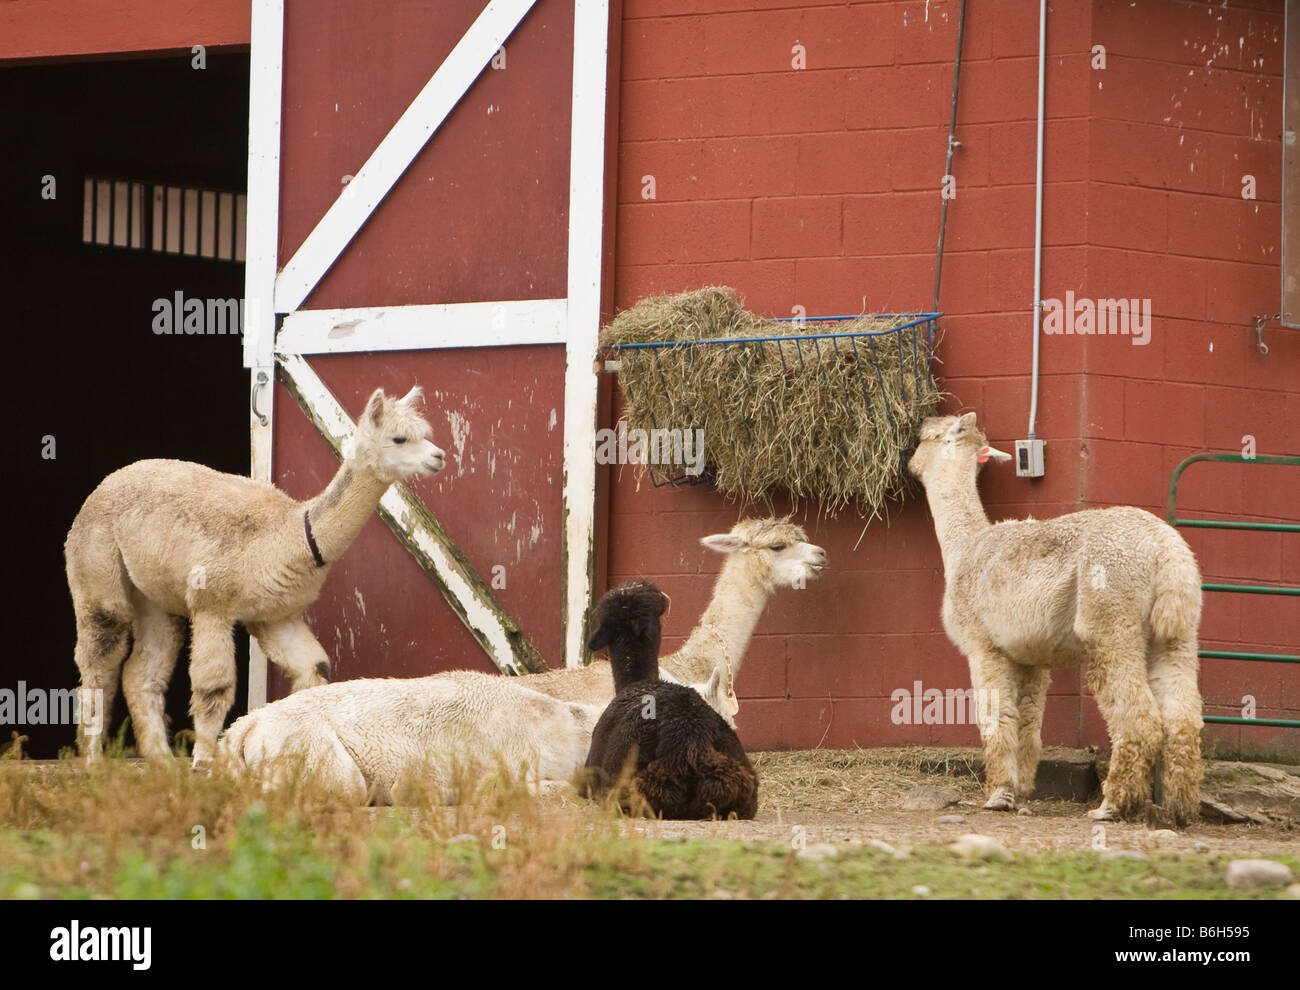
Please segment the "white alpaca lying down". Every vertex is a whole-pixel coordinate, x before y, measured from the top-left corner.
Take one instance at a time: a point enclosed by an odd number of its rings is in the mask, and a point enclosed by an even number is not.
[[[522,686],[520,679],[469,671],[451,671],[418,679],[354,679],[310,688],[264,706],[236,721],[219,741],[219,754],[236,765],[247,766],[273,785],[299,765],[340,797],[356,803],[388,804],[401,795],[404,783],[418,777],[445,801],[456,801],[457,770],[466,780],[501,767],[512,773],[523,770],[529,783],[567,782],[586,760],[592,733],[605,705],[561,701]],[[706,684],[691,685],[725,718],[728,691],[717,671]]]

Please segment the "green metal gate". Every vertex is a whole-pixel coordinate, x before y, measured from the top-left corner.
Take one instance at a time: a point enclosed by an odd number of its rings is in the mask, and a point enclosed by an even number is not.
[[[1179,479],[1186,468],[1195,463],[1205,461],[1231,463],[1300,466],[1300,456],[1265,456],[1247,457],[1242,454],[1208,453],[1193,454],[1185,459],[1171,473],[1166,504],[1166,520],[1172,527],[1300,533],[1300,523],[1263,523],[1208,519],[1177,519],[1176,504]],[[1203,583],[1203,591],[1300,597],[1300,587],[1214,583]],[[1299,655],[1257,653],[1213,650],[1199,650],[1198,657],[1258,662],[1300,663]],[[1206,715],[1203,720],[1208,723],[1271,726],[1300,728],[1300,720],[1271,718],[1252,718]]]

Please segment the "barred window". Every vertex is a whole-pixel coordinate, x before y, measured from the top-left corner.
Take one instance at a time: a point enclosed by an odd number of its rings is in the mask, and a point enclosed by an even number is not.
[[[246,194],[238,192],[87,176],[84,183],[82,243],[239,262],[243,262],[246,227]]]

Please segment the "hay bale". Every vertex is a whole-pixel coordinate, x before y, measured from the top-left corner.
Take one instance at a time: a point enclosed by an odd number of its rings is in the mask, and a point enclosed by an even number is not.
[[[921,420],[935,413],[941,394],[932,377],[924,326],[869,338],[829,338],[825,335],[889,330],[910,322],[909,316],[870,318],[802,326],[765,319],[746,311],[733,289],[709,287],[676,295],[647,298],[621,313],[601,333],[603,347],[673,341],[678,346],[619,350],[620,378],[629,429],[702,429],[706,464],[722,494],[744,502],[766,501],[780,491],[798,501],[816,501],[829,514],[851,504],[874,515],[909,487],[902,455],[913,447]],[[781,342],[692,345],[695,341],[778,336],[798,338]]]

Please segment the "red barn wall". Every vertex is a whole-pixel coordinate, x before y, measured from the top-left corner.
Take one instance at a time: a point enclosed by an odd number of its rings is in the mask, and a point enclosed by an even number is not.
[[[1099,504],[1130,503],[1160,511],[1171,467],[1193,449],[1240,450],[1245,433],[1257,437],[1259,453],[1300,452],[1300,335],[1269,331],[1270,356],[1256,352],[1252,318],[1279,308],[1282,3],[1241,11],[1203,3],[1098,2],[1053,4],[1048,23],[1043,295],[1151,298],[1152,342],[1137,347],[1127,337],[1043,337],[1038,433],[1048,441],[1047,477],[1018,480],[1009,467],[986,470],[981,489],[991,517],[1046,516]],[[615,302],[620,309],[649,294],[723,283],[740,290],[752,310],[770,315],[927,310],[931,300],[959,2],[788,5],[747,0],[625,0],[621,44]],[[739,680],[741,737],[751,746],[978,744],[974,725],[895,725],[890,717],[895,689],[966,687],[970,676],[941,627],[942,569],[928,509],[915,500],[870,523],[853,513],[804,520],[812,539],[827,548],[832,566],[819,584],[778,594],[764,616]],[[1025,436],[1029,408],[1038,24],[1036,8],[1004,2],[968,5],[958,118],[957,195],[950,205],[940,307],[944,317],[939,372],[952,396],[944,410],[975,409],[994,444]],[[609,583],[640,574],[654,578],[673,598],[665,649],[676,648],[704,607],[719,562],[695,540],[730,527],[739,510],[708,489],[654,489],[626,468],[610,480]],[[1180,503],[1191,515],[1297,517],[1295,469],[1200,466],[1186,476]],[[1207,647],[1241,643],[1270,652],[1296,652],[1300,601],[1208,594],[1203,634]],[[1300,543],[1294,536],[1190,534],[1208,576],[1300,583]],[[1202,678],[1209,711],[1235,713],[1251,693],[1263,714],[1300,712],[1300,671],[1278,665],[1206,661]],[[1044,731],[1049,744],[1105,743],[1104,725],[1078,671],[1058,671],[1053,678]],[[1206,730],[1226,743],[1300,750],[1300,734],[1261,728]],[[1245,173],[1256,176],[1257,200],[1240,196]],[[795,43],[806,48],[807,69],[791,68]],[[1106,68],[1093,69],[1093,45],[1106,46]],[[655,200],[642,198],[647,175],[654,178]]]
[[[1248,434],[1262,453],[1300,452],[1300,334],[1268,330],[1269,356],[1255,349],[1253,317],[1277,312],[1280,254],[1282,0],[1260,0],[1241,9],[1203,2],[1100,0],[1052,4],[1048,31],[1043,296],[1149,297],[1153,311],[1152,342],[1141,347],[1119,338],[1044,337],[1038,433],[1048,441],[1048,476],[1031,482],[991,468],[981,482],[991,517],[1045,515],[1120,502],[1159,510],[1171,468],[1194,449],[1239,450]],[[751,309],[773,316],[929,308],[958,15],[958,0],[850,3],[771,0],[615,0],[614,101],[613,303],[621,309],[645,295],[724,282],[742,291]],[[818,585],[777,595],[763,618],[740,680],[742,736],[751,747],[978,742],[973,725],[893,725],[891,691],[905,687],[964,688],[969,674],[939,625],[942,573],[928,510],[918,501],[891,507],[888,521],[805,516],[811,538],[828,548],[832,568]],[[968,5],[956,154],[940,309],[945,313],[938,371],[951,395],[945,411],[975,408],[992,441],[1006,446],[1026,432],[1031,335],[1037,22],[1034,6],[996,0]],[[626,470],[601,479],[608,537],[600,552],[609,584],[637,574],[656,578],[674,598],[666,645],[677,646],[705,604],[719,560],[697,545],[697,537],[729,528],[739,511],[708,489],[653,489]],[[171,3],[131,0],[108,11],[88,0],[0,3],[0,59],[97,56],[248,43],[248,0]],[[1197,465],[1184,479],[1180,504],[1188,514],[1263,519],[1298,516],[1294,470]],[[1201,636],[1205,646],[1294,653],[1300,636],[1300,600],[1209,594]],[[1300,540],[1292,536],[1189,532],[1208,578],[1300,584]],[[1235,713],[1251,694],[1261,715],[1300,714],[1300,670],[1209,660],[1201,676],[1208,712]],[[1055,673],[1044,728],[1048,743],[1104,743],[1104,727],[1077,671]],[[1300,751],[1300,732],[1215,726],[1206,733],[1230,747]],[[559,254],[487,274],[533,281],[520,295],[550,295]],[[517,601],[549,656],[558,631],[529,593]],[[376,291],[341,266],[321,290]],[[495,294],[477,268],[457,281],[469,299]],[[309,489],[329,472],[328,458],[284,480]],[[528,221],[562,232],[562,202]],[[794,45],[806,48],[807,69],[792,68]],[[643,177],[654,176],[656,199],[642,199]],[[1254,176],[1256,199],[1242,199],[1244,176]],[[1105,46],[1106,68],[1094,68],[1094,45]],[[285,236],[305,233],[288,210]],[[304,91],[300,101],[325,106],[318,93]]]
[[[250,0],[116,0],[112,4],[99,0],[8,0],[0,5],[0,60],[123,55],[136,58],[141,53],[189,49],[196,45],[212,47],[249,45],[250,38]]]

